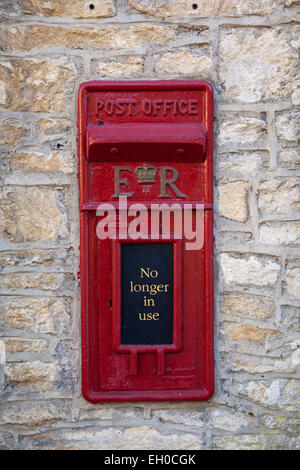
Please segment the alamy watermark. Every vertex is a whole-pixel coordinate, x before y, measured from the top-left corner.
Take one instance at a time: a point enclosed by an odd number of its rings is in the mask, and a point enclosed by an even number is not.
[[[97,209],[96,214],[100,219],[97,224],[96,233],[98,238],[102,240],[108,239],[133,240],[140,240],[180,239],[185,240],[185,250],[199,250],[203,248],[204,240],[204,204],[174,203],[170,205],[166,203],[158,204],[153,202],[150,207],[140,203],[135,203],[128,205],[127,196],[120,196],[117,204],[105,203],[100,204]]]

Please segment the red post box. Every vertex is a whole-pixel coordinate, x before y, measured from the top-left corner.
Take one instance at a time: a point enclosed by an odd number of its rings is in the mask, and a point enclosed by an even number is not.
[[[121,401],[206,400],[213,394],[214,372],[213,347],[213,91],[210,83],[199,81],[107,82],[95,81],[82,84],[79,91],[78,126],[79,181],[80,194],[81,262],[82,346],[82,384],[84,397],[90,402]]]

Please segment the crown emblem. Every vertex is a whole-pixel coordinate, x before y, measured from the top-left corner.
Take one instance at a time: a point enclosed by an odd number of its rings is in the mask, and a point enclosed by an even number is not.
[[[154,183],[155,181],[156,176],[157,172],[157,168],[153,166],[149,166],[146,164],[142,167],[143,166],[135,168],[135,173],[137,177],[139,183],[143,184],[148,183]]]

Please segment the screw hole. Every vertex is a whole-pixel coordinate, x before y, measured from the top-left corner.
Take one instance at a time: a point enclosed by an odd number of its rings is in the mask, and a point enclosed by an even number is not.
[[[195,11],[198,7],[198,4],[193,4],[192,7]]]
[[[90,4],[89,6],[90,10],[94,10],[95,8],[94,4]]]

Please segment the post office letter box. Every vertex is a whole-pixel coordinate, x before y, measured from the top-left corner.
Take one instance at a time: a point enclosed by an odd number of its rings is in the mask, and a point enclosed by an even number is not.
[[[199,81],[175,81],[107,82],[95,81],[82,84],[79,91],[78,118],[78,137],[80,212],[80,262],[82,341],[82,385],[84,398],[92,402],[118,401],[207,400],[213,392],[214,374],[213,349],[213,92],[210,83]]]

